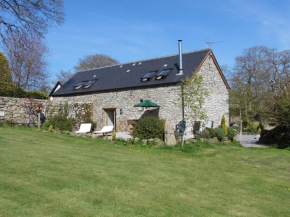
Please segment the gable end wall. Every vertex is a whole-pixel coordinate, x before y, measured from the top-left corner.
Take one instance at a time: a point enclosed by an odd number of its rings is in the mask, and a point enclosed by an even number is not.
[[[208,116],[208,121],[214,121],[214,128],[221,124],[222,115],[226,115],[227,125],[229,122],[229,91],[226,86],[211,56],[209,55],[199,70],[197,74],[203,76],[203,81],[205,88],[209,91],[209,95],[206,99],[204,106],[204,108]]]

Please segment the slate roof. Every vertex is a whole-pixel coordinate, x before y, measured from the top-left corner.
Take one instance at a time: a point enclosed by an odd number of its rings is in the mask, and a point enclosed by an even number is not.
[[[199,67],[205,57],[211,50],[206,48],[205,50],[193,51],[194,52],[183,53],[183,63],[184,75],[177,75],[179,68],[179,55],[166,56],[152,59],[144,60],[107,67],[85,71],[76,73],[73,77],[64,84],[62,86],[59,90],[52,94],[52,96],[60,96],[71,95],[88,94],[94,92],[99,92],[133,88],[141,88],[145,87],[166,85],[179,83],[181,81],[191,77],[193,72]],[[157,80],[153,77],[148,81],[142,82],[140,78],[147,74],[148,72],[157,70],[160,72],[164,69],[168,69],[172,67],[172,72],[163,79]],[[97,81],[88,89],[81,88],[78,90],[74,90],[74,86],[80,82],[97,79]]]

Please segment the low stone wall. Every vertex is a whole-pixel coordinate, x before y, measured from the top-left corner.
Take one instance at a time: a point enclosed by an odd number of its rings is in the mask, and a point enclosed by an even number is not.
[[[44,111],[47,104],[47,100],[37,100],[25,98],[0,97],[0,121],[9,122],[18,125],[24,124],[27,125],[36,125],[37,123],[37,112],[35,111],[37,103],[38,104],[42,104],[44,107]]]
[[[46,117],[48,119],[53,116],[59,114],[64,114],[77,120],[78,123],[88,118],[92,118],[92,104],[88,103],[78,103],[56,102],[48,100],[41,100],[25,98],[0,97],[0,121],[12,123],[16,125],[22,125],[22,124],[32,126],[37,126],[37,119],[36,104],[43,104],[43,113]]]

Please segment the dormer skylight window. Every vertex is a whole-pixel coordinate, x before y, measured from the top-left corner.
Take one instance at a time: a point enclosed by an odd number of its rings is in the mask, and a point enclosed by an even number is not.
[[[143,82],[148,80],[155,76],[157,71],[151,71],[153,72],[149,72],[141,78],[142,83]]]
[[[96,81],[97,80],[89,80],[91,81],[87,81],[83,86],[85,86],[82,88],[87,89],[93,85]]]
[[[156,79],[159,80],[166,77],[172,70],[173,69],[165,69],[163,70],[156,75]]]
[[[81,82],[80,82],[73,86],[75,90],[77,90],[81,88],[87,81],[83,81]]]

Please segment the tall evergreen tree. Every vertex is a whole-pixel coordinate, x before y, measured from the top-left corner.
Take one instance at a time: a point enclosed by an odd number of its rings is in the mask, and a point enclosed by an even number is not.
[[[0,54],[0,86],[0,90],[9,90],[13,89],[14,86],[11,73],[9,66],[8,61],[5,56],[1,51]]]

